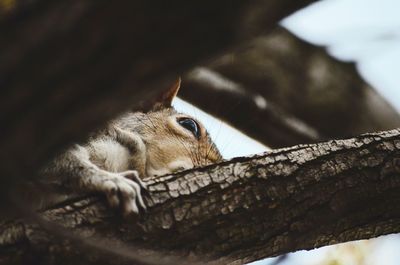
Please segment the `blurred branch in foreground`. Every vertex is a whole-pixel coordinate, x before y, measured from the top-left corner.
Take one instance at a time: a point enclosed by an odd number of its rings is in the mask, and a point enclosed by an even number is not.
[[[87,137],[88,133],[126,109],[139,107],[140,103],[149,99],[162,90],[167,82],[200,61],[208,58],[229,46],[245,40],[238,37],[238,27],[244,15],[259,7],[263,11],[256,14],[269,18],[262,31],[273,28],[278,21],[287,15],[313,1],[274,1],[274,8],[263,9],[264,1],[251,2],[235,0],[190,2],[181,0],[164,1],[80,1],[76,0],[58,1],[17,1],[1,1],[0,38],[0,121],[2,125],[0,142],[1,146],[0,156],[2,177],[0,187],[6,188],[20,178],[32,177],[42,165],[70,143]]]

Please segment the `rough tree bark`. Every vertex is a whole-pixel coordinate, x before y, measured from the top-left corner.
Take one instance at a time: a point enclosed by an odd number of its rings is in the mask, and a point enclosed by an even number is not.
[[[150,193],[147,203],[149,210],[137,223],[123,222],[109,211],[102,200],[92,198],[79,200],[56,206],[41,213],[44,218],[62,225],[85,238],[106,237],[118,247],[121,242],[135,245],[145,257],[148,248],[163,253],[177,253],[181,256],[195,256],[201,260],[221,264],[239,264],[300,249],[308,249],[351,240],[363,239],[400,231],[400,129],[378,133],[373,133],[346,140],[334,140],[322,143],[296,146],[272,151],[259,156],[238,158],[210,166],[159,178],[147,179]],[[82,249],[67,241],[56,240],[39,227],[20,220],[3,223],[0,227],[0,262],[21,261],[40,261],[44,264],[97,264],[106,260],[110,264],[125,264],[123,260],[115,258],[109,259],[100,254],[93,256],[83,255]]]

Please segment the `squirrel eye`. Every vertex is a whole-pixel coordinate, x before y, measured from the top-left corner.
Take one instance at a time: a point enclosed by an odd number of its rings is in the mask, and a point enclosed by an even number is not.
[[[198,123],[192,119],[190,118],[181,118],[176,121],[180,124],[180,125],[189,131],[198,139],[200,138],[201,134]]]

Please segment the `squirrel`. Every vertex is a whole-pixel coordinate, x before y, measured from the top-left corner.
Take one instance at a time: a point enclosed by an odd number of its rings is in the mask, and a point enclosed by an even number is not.
[[[41,182],[54,183],[69,191],[83,193],[94,192],[104,194],[111,208],[120,208],[124,216],[139,214],[140,208],[146,209],[142,194],[146,187],[142,180],[151,176],[159,176],[185,170],[218,162],[222,160],[222,156],[202,124],[194,118],[185,114],[177,112],[172,106],[172,101],[178,93],[181,81],[179,79],[155,101],[150,111],[144,112],[128,112],[113,120],[103,129],[93,134],[85,144],[76,144],[56,158],[41,171]],[[46,204],[43,200],[40,205]]]

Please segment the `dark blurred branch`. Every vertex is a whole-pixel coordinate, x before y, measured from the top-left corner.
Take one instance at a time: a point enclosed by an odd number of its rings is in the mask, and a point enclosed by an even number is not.
[[[206,68],[198,67],[191,71],[185,76],[183,85],[191,89],[182,90],[182,97],[187,100],[194,103],[201,108],[229,122],[235,127],[243,130],[250,136],[261,141],[271,147],[288,146],[300,143],[314,142],[322,138],[317,131],[298,119],[282,110],[275,104],[270,102],[261,95],[230,80],[218,73]]]
[[[276,28],[272,33],[252,41],[206,65],[207,71],[193,71],[187,75],[187,85],[194,88],[182,91],[183,98],[230,123],[261,142],[272,147],[280,147],[294,144],[312,142],[323,139],[342,137],[367,132],[394,128],[400,126],[400,115],[361,78],[352,64],[341,62],[328,55],[324,49],[306,43],[284,29]]]

